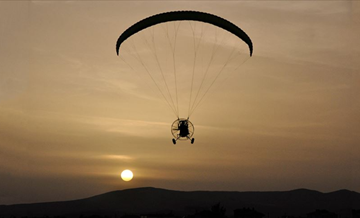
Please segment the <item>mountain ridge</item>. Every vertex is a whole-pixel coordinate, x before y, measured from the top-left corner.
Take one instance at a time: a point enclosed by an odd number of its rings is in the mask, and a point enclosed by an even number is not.
[[[17,216],[57,216],[78,217],[79,215],[92,214],[109,215],[131,213],[135,214],[150,213],[156,213],[164,211],[173,211],[174,214],[184,215],[191,214],[197,211],[208,209],[213,205],[219,203],[224,206],[227,210],[228,215],[231,215],[234,209],[246,207],[254,208],[260,212],[266,214],[270,217],[277,217],[286,214],[296,216],[303,216],[318,209],[325,209],[332,212],[339,213],[348,213],[352,209],[360,209],[360,193],[344,189],[325,193],[304,188],[287,191],[248,191],[244,192],[236,191],[205,191],[201,190],[193,191],[181,191],[150,187],[139,187],[130,189],[118,190],[96,195],[86,198],[74,200],[36,203],[26,204],[0,205],[0,216],[4,217]]]

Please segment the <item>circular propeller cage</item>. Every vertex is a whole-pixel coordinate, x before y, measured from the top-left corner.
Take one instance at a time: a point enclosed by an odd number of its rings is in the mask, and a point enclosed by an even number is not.
[[[171,130],[171,132],[175,139],[176,138],[178,140],[186,140],[191,139],[194,133],[194,127],[192,123],[187,119],[181,118],[180,118],[176,120],[172,123]],[[180,135],[179,125],[181,121],[187,121],[188,125],[188,127],[189,133],[187,137],[180,137],[179,133]]]

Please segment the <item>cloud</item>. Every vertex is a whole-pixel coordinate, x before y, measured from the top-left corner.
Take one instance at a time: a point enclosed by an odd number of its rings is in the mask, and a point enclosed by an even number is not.
[[[125,161],[131,160],[135,159],[131,157],[126,155],[101,155],[100,158],[108,159],[113,160],[123,160]]]

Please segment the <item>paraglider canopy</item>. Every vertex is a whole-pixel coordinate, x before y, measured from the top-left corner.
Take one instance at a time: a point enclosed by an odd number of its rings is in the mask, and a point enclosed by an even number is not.
[[[128,38],[132,35],[142,30],[154,25],[166,22],[175,21],[190,20],[203,22],[207,23],[212,24],[219,27],[232,33],[241,39],[248,45],[251,57],[253,52],[253,47],[252,42],[249,36],[241,29],[237,26],[230,22],[218,16],[207,13],[195,11],[172,11],[151,16],[140,21],[134,24],[121,34],[117,41],[116,46],[116,51],[119,56],[119,50],[122,43]]]

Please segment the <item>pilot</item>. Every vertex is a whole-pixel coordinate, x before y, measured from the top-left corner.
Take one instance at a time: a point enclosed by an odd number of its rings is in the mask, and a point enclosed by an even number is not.
[[[178,134],[182,137],[187,137],[189,135],[188,122],[186,121],[180,121],[179,123],[179,127],[178,127],[180,131],[180,134]]]

